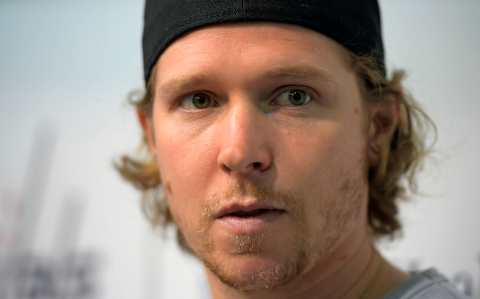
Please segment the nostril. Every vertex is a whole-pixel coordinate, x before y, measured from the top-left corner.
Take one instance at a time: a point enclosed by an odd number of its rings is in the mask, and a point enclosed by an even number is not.
[[[261,162],[253,162],[252,165],[254,169],[260,169],[262,165]]]
[[[254,170],[262,170],[263,164],[260,162],[254,162],[250,164],[250,166],[245,169],[247,172],[247,169]],[[221,165],[222,170],[228,173],[229,173],[235,170],[231,169],[233,168],[227,165],[223,164],[224,165]]]
[[[227,166],[223,164],[221,167],[222,167],[223,171],[227,172],[228,173],[232,170]]]

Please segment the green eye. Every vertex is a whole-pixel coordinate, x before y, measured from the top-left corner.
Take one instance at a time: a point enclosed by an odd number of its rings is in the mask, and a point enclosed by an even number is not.
[[[276,99],[277,104],[281,106],[300,106],[305,105],[309,102],[311,101],[311,97],[306,91],[299,89],[288,89],[280,94]]]
[[[187,109],[205,109],[210,107],[215,104],[214,103],[214,102],[208,94],[202,93],[197,93],[190,95],[183,98],[181,102],[181,106]]]

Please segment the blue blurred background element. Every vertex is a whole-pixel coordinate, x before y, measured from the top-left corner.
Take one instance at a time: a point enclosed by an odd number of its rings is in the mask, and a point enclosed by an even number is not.
[[[122,0],[82,1],[38,0],[0,0],[0,298],[117,298],[208,298],[208,291],[199,263],[178,252],[170,231],[164,237],[154,234],[144,220],[139,207],[139,195],[113,172],[112,161],[121,154],[134,152],[140,140],[140,131],[126,99],[128,92],[143,85],[140,41],[141,35],[143,1]],[[409,75],[407,85],[437,123],[440,135],[435,157],[426,168],[419,182],[424,195],[403,205],[402,215],[405,225],[404,237],[392,243],[383,241],[380,245],[385,254],[406,269],[423,269],[434,265],[453,279],[464,292],[474,298],[480,298],[480,203],[478,196],[478,171],[480,164],[480,100],[480,2],[475,0],[382,0],[382,5],[388,68],[405,68]]]

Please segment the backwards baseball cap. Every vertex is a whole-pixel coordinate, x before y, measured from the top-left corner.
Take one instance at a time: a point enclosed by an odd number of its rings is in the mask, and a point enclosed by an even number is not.
[[[223,23],[257,21],[276,22],[298,25],[314,30],[334,40],[357,55],[368,55],[374,57],[380,70],[385,74],[385,62],[381,28],[381,19],[377,0],[234,0],[146,0],[144,16],[144,26],[142,39],[145,83],[149,78],[153,68],[160,55],[175,39],[188,32],[204,26]]]

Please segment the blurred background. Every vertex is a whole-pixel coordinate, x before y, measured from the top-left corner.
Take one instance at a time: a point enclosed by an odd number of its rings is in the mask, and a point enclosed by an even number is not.
[[[36,298],[105,299],[156,298],[210,298],[202,269],[195,260],[179,252],[170,231],[163,235],[152,232],[141,213],[138,193],[120,179],[113,168],[113,161],[123,153],[133,153],[140,141],[140,131],[133,111],[125,99],[130,90],[142,87],[141,36],[143,0],[90,0],[76,1],[54,0],[0,0],[0,299]],[[472,298],[480,298],[480,199],[478,193],[480,137],[480,1],[474,0],[381,0],[388,69],[404,68],[408,73],[407,87],[421,102],[438,126],[439,136],[434,159],[430,160],[420,179],[421,195],[402,205],[404,236],[392,242],[381,242],[380,247],[387,256],[406,270],[424,269],[434,266],[453,280],[462,291]]]

